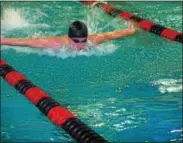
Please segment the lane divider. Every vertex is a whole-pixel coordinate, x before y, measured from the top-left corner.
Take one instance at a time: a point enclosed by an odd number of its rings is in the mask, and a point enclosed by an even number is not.
[[[86,5],[91,5],[100,8],[107,14],[113,17],[120,18],[121,18],[128,21],[129,20],[136,22],[138,25],[138,27],[144,30],[155,34],[173,41],[177,41],[178,42],[183,43],[183,35],[182,33],[172,29],[168,28],[165,27],[148,20],[142,18],[128,12],[117,9],[114,7],[107,4],[103,2],[95,1],[90,1],[80,0],[80,2]]]
[[[78,142],[85,143],[107,143],[107,142],[104,138],[99,135],[76,117],[76,116],[67,109],[63,107],[57,102],[53,99],[41,89],[35,85],[25,77],[17,71],[15,70],[9,65],[4,61],[0,58],[0,76],[12,86],[27,97],[33,104],[57,126],[62,128],[73,138]]]

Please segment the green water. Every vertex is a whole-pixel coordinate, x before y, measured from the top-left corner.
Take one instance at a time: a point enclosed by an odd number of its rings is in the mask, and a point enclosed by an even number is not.
[[[77,52],[61,50],[56,51],[50,50],[38,50],[25,47],[13,47],[1,46],[1,57],[12,66],[45,91],[62,105],[68,108],[90,127],[111,142],[142,142],[181,141],[182,119],[182,44],[170,41],[153,34],[140,30],[136,35],[111,41],[89,50],[90,51],[75,53]],[[92,9],[83,5],[78,2],[1,2],[2,13],[1,14],[1,36],[6,37],[38,37],[55,36],[67,34],[68,26],[75,20],[82,20],[88,25],[89,33],[97,33],[120,29],[127,28],[125,21],[121,21],[106,15],[99,9]],[[8,85],[5,81],[1,80],[1,140],[15,142],[67,142],[73,140],[61,129],[56,127],[35,107],[24,97],[14,89]],[[165,26],[181,31],[182,29],[182,9],[181,2],[109,2],[114,6],[122,10],[126,10]]]

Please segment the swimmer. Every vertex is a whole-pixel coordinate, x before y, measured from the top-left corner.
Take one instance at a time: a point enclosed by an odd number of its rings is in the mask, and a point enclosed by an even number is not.
[[[88,40],[89,41],[94,45],[97,45],[110,40],[116,39],[133,35],[136,33],[136,29],[133,27],[121,30],[96,34],[88,35],[88,31],[87,27],[83,22],[79,21],[74,21],[70,26],[68,30],[68,35],[61,36],[57,37],[51,37],[31,38],[1,38],[1,45],[21,46],[26,46],[34,48],[53,48],[51,49],[61,48],[65,45],[79,51],[79,50],[83,50],[87,44]]]

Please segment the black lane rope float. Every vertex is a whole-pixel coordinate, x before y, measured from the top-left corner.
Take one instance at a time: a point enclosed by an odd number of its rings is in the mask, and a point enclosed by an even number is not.
[[[47,94],[41,89],[32,83],[28,80],[21,74],[15,70],[4,61],[0,58],[0,76],[5,80],[12,86],[14,87],[23,94],[44,114],[55,124],[63,129],[73,138],[78,142],[83,143],[107,143],[107,141],[102,137],[92,130],[85,124],[81,121],[72,113],[67,109],[63,107],[58,103],[55,101]]]
[[[138,27],[144,30],[155,34],[173,41],[177,41],[178,42],[183,43],[183,35],[182,33],[166,27],[160,25],[148,20],[142,18],[128,12],[117,9],[114,7],[104,3],[97,1],[89,1],[81,0],[79,1],[86,5],[92,5],[102,9],[105,13],[113,17],[120,18],[121,18],[128,21],[129,20],[133,21],[138,24]]]

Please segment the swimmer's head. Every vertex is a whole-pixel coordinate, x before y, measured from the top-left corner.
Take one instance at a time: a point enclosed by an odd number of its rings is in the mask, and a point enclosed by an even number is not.
[[[88,30],[87,27],[83,22],[79,21],[76,21],[72,23],[69,28],[68,35],[71,39],[74,38],[87,38],[88,34]]]
[[[72,42],[72,46],[76,47],[79,50],[83,49],[83,48],[85,45],[87,41],[88,31],[87,27],[84,23],[79,21],[74,21],[76,22],[73,22],[69,28],[68,35],[70,39],[71,37]]]

